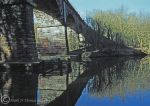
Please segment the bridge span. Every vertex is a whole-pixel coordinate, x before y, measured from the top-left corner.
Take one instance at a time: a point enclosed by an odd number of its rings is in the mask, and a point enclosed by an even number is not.
[[[93,33],[93,31],[82,19],[78,13],[69,2],[68,0],[1,0],[0,3],[0,35],[5,38],[5,40],[1,40],[1,44],[0,49],[2,53],[3,50],[8,61],[38,61],[40,57],[48,56],[63,55],[69,55],[69,53],[75,50],[77,50],[87,46],[91,45],[92,41],[91,37]],[[6,46],[7,50],[4,49]]]

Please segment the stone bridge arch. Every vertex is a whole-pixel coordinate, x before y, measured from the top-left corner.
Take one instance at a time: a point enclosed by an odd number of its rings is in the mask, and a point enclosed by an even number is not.
[[[58,0],[36,0],[36,5],[37,3],[36,9],[44,12],[45,13],[50,15],[56,18],[60,17],[61,15],[60,6],[57,1]]]
[[[67,39],[68,37],[69,51],[73,51],[79,49],[79,40],[77,30],[77,26],[76,21],[72,14],[68,14],[67,19],[66,17],[67,21],[67,35],[68,33],[67,37],[68,35]]]
[[[66,53],[66,49],[65,36],[63,20],[62,15],[62,6],[61,2],[57,2],[60,0],[37,0],[37,6],[34,10],[34,27],[36,39],[37,42],[36,42],[38,50],[38,55],[40,59],[48,59],[51,57],[49,56],[61,55]]]
[[[38,60],[37,55],[37,50],[39,53],[39,48],[41,48],[41,51],[47,52],[44,54],[51,56],[51,55],[62,54],[66,53],[66,47],[68,48],[66,41],[66,36],[68,37],[69,41],[69,48],[71,52],[80,48],[79,45],[79,33],[86,37],[84,26],[86,26],[86,23],[84,22],[76,11],[69,2],[68,0],[11,0],[10,4],[4,3],[1,7],[1,2],[0,5],[0,9],[9,10],[4,8],[10,6],[11,9],[15,11],[19,11],[18,13],[14,12],[10,15],[12,19],[10,20],[14,20],[16,21],[10,23],[12,24],[8,26],[15,28],[11,31],[9,27],[5,31],[9,30],[10,34],[5,35],[7,36],[11,36],[15,35],[15,39],[11,41],[10,46],[11,44],[14,54],[12,57],[16,60],[20,59],[21,60],[29,60],[34,61]],[[18,28],[17,28],[13,26],[18,25]]]
[[[69,27],[75,31],[77,30],[76,22],[74,17],[72,16],[74,15],[68,14],[66,19],[67,23],[66,21],[67,24],[67,27]]]
[[[83,29],[82,25],[79,23],[78,28],[78,33],[82,33]]]

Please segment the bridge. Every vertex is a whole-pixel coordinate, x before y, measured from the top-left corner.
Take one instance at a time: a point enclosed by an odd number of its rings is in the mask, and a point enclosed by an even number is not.
[[[37,61],[41,55],[44,56],[50,56],[66,54],[69,55],[69,53],[75,50],[79,50],[88,46],[91,46],[92,40],[90,36],[94,36],[94,32],[82,19],[78,13],[69,2],[68,0],[1,0],[0,3],[0,36],[6,38],[5,45],[9,46],[7,51],[9,55],[5,56],[9,61]],[[5,51],[7,50],[3,50],[3,45],[2,43],[1,46],[1,51]],[[1,43],[5,42],[1,41]]]

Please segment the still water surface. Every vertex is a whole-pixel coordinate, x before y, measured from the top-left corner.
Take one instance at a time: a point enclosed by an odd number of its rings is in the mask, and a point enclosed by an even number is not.
[[[127,58],[101,58],[93,60],[83,61],[69,61],[62,64],[61,67],[57,64],[53,64],[49,69],[44,68],[39,70],[40,69],[33,68],[29,69],[20,67],[20,68],[11,67],[7,68],[1,67],[0,72],[0,95],[7,95],[11,99],[7,105],[12,106],[150,106],[150,73],[150,57],[138,58],[133,57]]]
[[[107,68],[96,74],[90,79],[89,80],[84,89],[75,106],[150,106],[150,99],[149,101],[150,95],[150,58],[148,57],[141,59],[131,59],[122,63],[119,63],[111,67]]]

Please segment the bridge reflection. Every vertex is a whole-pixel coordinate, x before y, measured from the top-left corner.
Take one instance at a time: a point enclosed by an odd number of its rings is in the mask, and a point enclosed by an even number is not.
[[[103,90],[104,84],[106,84],[106,79],[104,73],[108,75],[106,87],[110,86],[114,83],[113,82],[112,78],[116,77],[118,80],[123,79],[123,75],[125,74],[122,70],[123,67],[125,63],[128,59],[126,58],[109,58],[105,57],[107,58],[102,58],[97,60],[87,61],[79,61],[81,62],[73,61],[68,61],[56,63],[56,62],[50,63],[52,64],[44,63],[46,68],[28,67],[20,65],[15,65],[8,67],[3,68],[3,70],[0,75],[1,75],[1,81],[0,79],[1,87],[1,91],[0,93],[3,95],[7,95],[14,101],[10,101],[9,105],[11,106],[15,105],[16,106],[37,106],[35,105],[44,106],[74,106],[79,98],[83,90],[89,81],[89,79],[93,79],[92,87],[90,84],[89,87],[89,91],[93,93],[93,90],[98,92]]]

